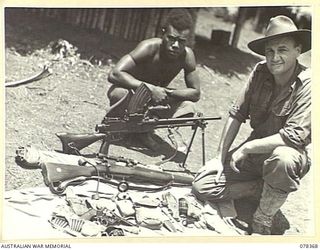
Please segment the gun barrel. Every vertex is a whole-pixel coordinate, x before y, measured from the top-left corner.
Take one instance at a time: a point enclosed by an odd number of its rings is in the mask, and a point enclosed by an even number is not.
[[[130,119],[126,121],[122,120],[110,120],[106,123],[96,125],[96,131],[100,133],[104,133],[129,132],[134,132],[139,133],[152,131],[150,130],[160,128],[176,127],[180,127],[193,126],[206,121],[216,120],[220,120],[222,117],[193,117],[189,118],[185,117],[186,118],[178,118],[156,119],[150,119],[134,120],[130,121]]]
[[[175,122],[191,122],[200,121],[215,120],[219,120],[221,119],[220,115],[219,117],[192,117],[188,118],[190,117],[174,118],[160,119],[157,121],[166,122],[170,122],[168,123],[172,122],[174,123]]]
[[[109,170],[111,175],[118,175],[121,177],[129,176],[129,179],[135,181],[141,181],[146,182],[152,184],[164,184],[168,183],[183,184],[191,185],[194,178],[189,176],[176,175],[169,173],[161,171],[155,170],[153,170],[149,168],[136,166],[132,167],[123,167],[121,170],[118,166],[114,165]]]
[[[159,128],[170,126],[174,126],[178,127],[185,126],[191,126],[195,125],[199,122],[202,122],[214,120],[219,120],[222,118],[220,117],[193,117],[189,118],[185,117],[187,118],[174,118],[160,119],[156,121],[150,121],[157,123],[156,127]],[[146,121],[146,125],[148,122],[149,121]]]

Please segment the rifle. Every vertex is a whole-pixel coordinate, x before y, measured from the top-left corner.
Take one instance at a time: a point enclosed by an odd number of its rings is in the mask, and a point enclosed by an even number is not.
[[[132,160],[119,157],[102,156],[102,161],[96,164],[92,164],[84,158],[78,162],[78,165],[74,165],[58,163],[48,162],[41,164],[42,172],[45,183],[53,193],[61,195],[64,192],[67,186],[81,182],[90,179],[97,179],[98,181],[105,181],[113,184],[117,184],[119,191],[126,191],[129,187],[127,181],[131,181],[146,184],[146,183],[160,185],[191,185],[194,178],[189,176],[176,175],[158,170],[153,169],[147,166]],[[115,179],[122,180],[119,182],[114,182]]]

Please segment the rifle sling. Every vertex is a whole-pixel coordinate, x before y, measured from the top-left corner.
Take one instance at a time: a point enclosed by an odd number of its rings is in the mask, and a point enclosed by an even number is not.
[[[98,181],[98,180],[103,183],[107,183],[112,185],[117,186],[119,185],[121,181],[120,181],[113,179],[95,176],[93,177],[88,177],[84,178],[82,177],[72,180],[65,181],[59,184],[61,185],[57,186],[54,186],[51,182],[49,185],[50,190],[54,193],[59,195],[63,194],[63,193],[68,186],[74,186],[79,185],[89,180],[94,180]],[[162,191],[167,189],[171,186],[175,186],[186,187],[191,185],[183,184],[174,184],[171,182],[168,183],[163,185],[156,185],[159,187],[151,187],[143,185],[138,185],[136,184],[132,185],[132,181],[130,185],[129,184],[129,189],[140,191],[153,192]]]

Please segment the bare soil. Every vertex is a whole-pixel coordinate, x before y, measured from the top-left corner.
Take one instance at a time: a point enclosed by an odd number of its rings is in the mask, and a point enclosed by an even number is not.
[[[106,94],[110,84],[107,80],[107,75],[113,64],[125,53],[129,51],[135,46],[136,42],[119,41],[107,35],[70,26],[50,20],[37,18],[18,10],[7,10],[5,14],[5,81],[10,82],[28,77],[41,71],[44,64],[51,63],[52,75],[39,81],[15,88],[5,88],[5,151],[5,190],[19,189],[29,187],[44,186],[41,170],[30,170],[19,167],[15,162],[15,152],[18,146],[32,145],[41,150],[61,150],[61,145],[54,133],[61,132],[94,132],[95,125],[100,123],[109,105]],[[198,38],[194,48],[198,65],[197,69],[200,75],[202,92],[201,100],[197,104],[198,109],[206,116],[222,116],[222,120],[209,122],[206,131],[206,159],[213,158],[229,107],[238,94],[253,67],[260,59],[249,52],[244,44],[251,38],[258,37],[250,29],[250,22],[243,30],[239,46],[241,50],[223,46],[213,46],[207,36],[216,26],[230,29],[231,24],[216,18],[209,11],[201,11],[198,19],[197,30]],[[302,180],[300,190],[292,194],[277,216],[275,223],[274,234],[296,234],[303,235],[313,233],[312,223],[313,211],[312,172]],[[167,157],[173,152],[165,131],[158,130],[157,133],[164,149],[156,154],[146,149],[133,150],[125,145],[111,145],[110,154],[135,159],[144,163],[153,164]],[[56,61],[48,44],[62,38],[77,48],[78,55],[71,55]],[[202,165],[201,136],[198,131],[186,167],[192,171],[197,171]],[[242,200],[236,203],[241,217],[248,222],[255,205],[248,201]],[[179,170],[178,163],[182,161],[182,155],[178,154],[173,161],[165,163],[163,168]],[[240,131],[236,144],[245,139],[251,131],[246,123]],[[180,128],[184,140],[189,141],[192,132],[191,128]],[[85,149],[84,153],[97,153],[100,144],[96,143]],[[182,86],[183,78],[180,73],[172,83],[175,86]],[[303,59],[308,64],[310,60],[310,56]]]

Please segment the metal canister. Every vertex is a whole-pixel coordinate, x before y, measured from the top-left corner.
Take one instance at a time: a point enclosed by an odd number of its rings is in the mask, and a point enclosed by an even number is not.
[[[178,202],[179,204],[179,215],[181,218],[185,218],[187,217],[188,209],[188,203],[186,199],[184,198],[180,198]]]

